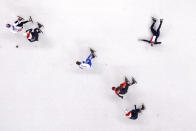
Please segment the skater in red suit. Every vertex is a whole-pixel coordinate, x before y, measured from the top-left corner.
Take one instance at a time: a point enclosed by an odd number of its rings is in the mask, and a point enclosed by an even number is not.
[[[125,77],[125,82],[121,83],[120,86],[116,88],[117,87],[112,87],[112,90],[116,92],[114,93],[119,96],[119,97],[123,99],[123,96],[122,95],[126,94],[128,90],[129,86],[130,86],[137,83],[135,79],[132,77],[132,82],[130,83],[128,79]]]

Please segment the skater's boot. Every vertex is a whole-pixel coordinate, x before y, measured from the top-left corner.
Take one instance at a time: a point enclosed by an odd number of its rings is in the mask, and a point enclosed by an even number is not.
[[[38,27],[39,28],[43,27],[43,25],[38,22],[37,21]]]
[[[93,53],[96,51],[94,50],[91,48],[90,47],[90,52]]]
[[[127,77],[125,77],[125,82],[129,83],[129,79],[128,81]]]
[[[127,77],[125,77],[125,81],[128,85],[132,85],[132,82],[131,84]]]
[[[136,84],[137,84],[137,81],[133,78],[135,77],[132,77],[132,81],[131,85]]]
[[[156,18],[152,17],[153,22],[156,22]]]
[[[90,50],[91,54],[92,53],[94,59],[96,57],[95,53],[95,49],[94,51],[91,47]]]
[[[43,33],[40,28],[36,28],[35,30],[34,28],[34,32],[41,33]]]
[[[29,17],[29,22],[32,22],[33,23],[32,17],[30,15]]]
[[[141,109],[141,110],[145,110],[145,107],[143,103]]]
[[[96,56],[93,52],[92,56],[93,55],[92,57],[95,58]]]

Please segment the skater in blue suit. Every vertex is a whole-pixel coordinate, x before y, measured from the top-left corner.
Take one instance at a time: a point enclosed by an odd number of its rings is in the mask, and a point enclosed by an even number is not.
[[[81,61],[83,62],[77,61],[76,60],[76,64],[79,65],[80,68],[82,69],[86,69],[91,67],[92,66],[92,62],[91,62],[94,57],[95,59],[95,52],[94,54],[95,51],[94,50],[90,48],[90,52],[92,52],[90,54],[86,60],[87,61]]]

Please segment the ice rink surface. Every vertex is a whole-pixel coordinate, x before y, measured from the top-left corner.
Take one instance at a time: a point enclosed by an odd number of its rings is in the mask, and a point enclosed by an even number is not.
[[[195,0],[81,0],[16,0],[1,0],[0,9],[0,14],[1,18],[0,25],[1,28],[0,33],[0,131],[196,131],[195,121],[196,115],[196,86],[195,82],[196,76],[196,29]],[[6,23],[13,23],[18,15],[27,19],[30,15],[35,22],[39,22],[44,25],[43,34],[41,34],[39,42],[31,43],[24,37],[22,32],[14,34],[4,27]],[[150,28],[152,16],[164,19],[159,39],[163,44],[152,47],[146,43],[137,41],[140,38],[151,38]],[[134,76],[138,83],[130,88],[123,100],[117,97],[111,89],[112,86],[117,86],[124,80],[124,76],[130,78]],[[93,67],[89,70],[82,70],[74,63],[78,60],[85,60],[89,53],[89,47],[95,49],[97,57],[93,62]],[[124,114],[125,109],[133,109],[135,104],[139,105],[143,103],[146,105],[146,110],[142,112],[137,120],[131,120],[126,118]],[[35,25],[35,23],[25,26],[23,33],[26,29]],[[17,44],[20,48],[14,48]],[[156,22],[158,27],[159,21]]]

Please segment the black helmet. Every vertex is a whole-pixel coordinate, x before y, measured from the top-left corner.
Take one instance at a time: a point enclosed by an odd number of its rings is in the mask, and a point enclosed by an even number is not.
[[[76,60],[76,64],[79,65],[82,63],[78,61],[77,62]]]

